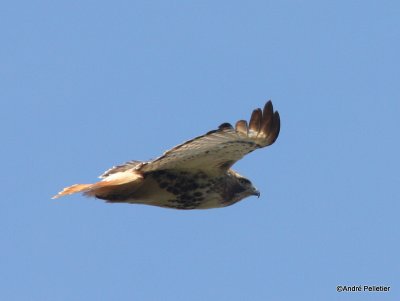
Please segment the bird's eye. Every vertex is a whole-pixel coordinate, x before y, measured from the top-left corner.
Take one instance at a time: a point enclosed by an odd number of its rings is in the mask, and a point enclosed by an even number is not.
[[[252,183],[250,181],[244,178],[243,178],[239,180],[241,181],[240,182],[243,184],[245,184],[249,185]]]

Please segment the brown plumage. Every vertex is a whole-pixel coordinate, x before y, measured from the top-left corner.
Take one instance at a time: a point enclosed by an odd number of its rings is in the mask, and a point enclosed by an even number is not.
[[[272,102],[268,101],[262,110],[258,108],[252,112],[249,124],[244,120],[240,120],[236,123],[235,130],[230,123],[222,123],[217,130],[210,131],[204,135],[194,138],[167,151],[162,156],[147,162],[133,161],[111,168],[101,176],[102,180],[93,184],[77,184],[66,188],[52,198],[57,198],[78,192],[114,203],[133,203],[180,209],[201,209],[223,207],[231,205],[251,195],[259,195],[259,193],[249,180],[229,168],[245,155],[257,149],[273,144],[279,135],[280,125],[280,117],[278,112],[273,110]]]

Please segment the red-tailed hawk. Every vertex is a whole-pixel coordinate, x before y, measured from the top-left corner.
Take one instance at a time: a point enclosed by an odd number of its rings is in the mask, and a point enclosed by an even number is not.
[[[141,204],[180,209],[202,209],[223,207],[231,205],[251,195],[260,196],[259,191],[253,186],[251,182],[231,169],[233,164],[247,154],[257,149],[272,145],[279,135],[280,127],[280,120],[279,113],[273,110],[272,102],[268,101],[265,105],[263,111],[259,108],[253,111],[248,125],[245,120],[239,120],[234,129],[230,123],[222,123],[217,130],[210,131],[204,135],[194,138],[167,151],[161,156],[149,162],[132,161],[113,167],[100,176],[102,180],[93,184],[77,184],[66,188],[52,198],[57,198],[82,191],[86,196],[90,196],[105,200],[111,203],[128,203]]]

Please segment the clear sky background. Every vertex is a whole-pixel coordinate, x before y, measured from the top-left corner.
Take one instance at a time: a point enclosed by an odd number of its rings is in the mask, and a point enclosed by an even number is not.
[[[1,4],[0,90],[1,178],[0,238],[0,300],[8,300],[314,300],[400,300],[399,226],[400,192],[400,70],[400,6],[399,1],[80,1],[9,1]],[[231,207],[201,211],[180,211],[140,205],[110,204],[76,195],[56,200],[49,198],[65,186],[96,181],[96,177],[111,166],[130,160],[148,160],[179,143],[216,128],[219,124],[249,117],[252,109],[263,106],[269,98],[281,115],[282,126],[280,137],[272,147],[254,152],[235,165],[235,169],[252,180],[261,191],[261,198],[248,198]],[[389,293],[337,293],[337,285],[391,285]]]

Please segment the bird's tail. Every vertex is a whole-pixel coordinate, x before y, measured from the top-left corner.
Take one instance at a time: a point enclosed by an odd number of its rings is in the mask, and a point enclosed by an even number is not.
[[[63,196],[72,194],[80,192],[86,192],[92,189],[94,184],[76,184],[65,188],[56,195],[51,198],[54,199],[59,198]]]
[[[137,185],[141,183],[143,178],[142,174],[135,173],[126,171],[128,172],[122,172],[108,177],[103,180],[93,184],[76,184],[65,188],[56,195],[51,198],[53,199],[60,198],[60,197],[72,194],[81,192],[88,196],[104,196],[114,191],[124,189],[128,186]]]

